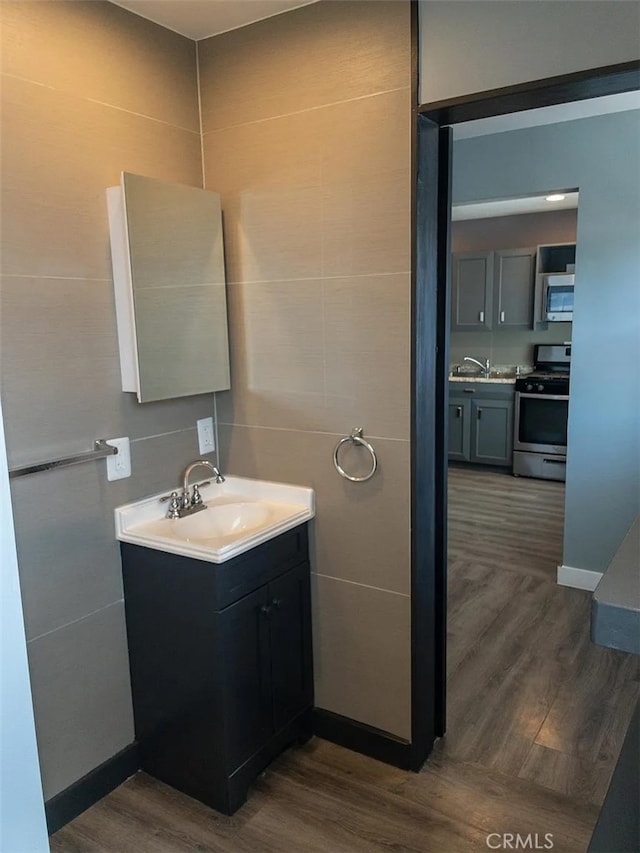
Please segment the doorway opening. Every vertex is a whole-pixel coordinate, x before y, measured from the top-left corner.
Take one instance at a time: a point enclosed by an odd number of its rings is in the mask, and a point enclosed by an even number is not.
[[[450,563],[471,555],[490,561],[494,548],[502,546],[503,557],[517,566],[525,555],[532,571],[554,581],[562,553],[571,355],[577,240],[578,191],[546,192],[493,200],[453,201],[451,231],[451,310],[448,389],[449,556]],[[454,142],[453,173],[456,190],[464,198],[470,189],[456,179],[457,148]],[[466,504],[467,496],[473,499],[474,513]],[[544,486],[539,480],[555,481],[556,486]],[[548,308],[562,308],[563,299],[566,310],[553,313]],[[502,493],[504,506],[494,500]]]
[[[437,507],[447,509],[447,496],[458,523],[472,525],[476,548],[468,551],[469,535],[449,527],[449,544],[445,533],[436,542],[431,592],[436,597],[435,671],[443,680],[435,686],[445,692],[445,627],[449,628],[449,675],[448,723],[442,718],[436,752],[455,761],[471,762],[556,791],[580,785],[578,774],[585,768],[584,734],[587,717],[597,718],[583,679],[597,670],[602,650],[591,648],[588,633],[590,597],[587,592],[559,587],[553,574],[525,567],[525,551],[531,549],[554,567],[562,556],[562,527],[555,531],[555,558],[548,549],[553,524],[562,514],[564,500],[562,479],[517,478],[480,467],[478,477],[494,472],[506,493],[494,503],[481,482],[474,483],[464,502],[455,507],[457,483],[446,465],[452,416],[449,373],[461,364],[479,372],[497,367],[531,369],[536,355],[496,358],[496,350],[508,347],[499,341],[486,353],[475,349],[481,330],[466,330],[469,337],[457,342],[451,325],[453,292],[448,283],[453,277],[452,249],[494,253],[524,246],[458,246],[450,214],[450,199],[469,201],[526,195],[533,190],[521,186],[510,192],[505,176],[534,176],[534,194],[571,185],[582,187],[576,172],[562,181],[527,158],[527,145],[520,145],[521,167],[505,148],[500,154],[504,167],[502,178],[489,187],[483,158],[491,148],[486,137],[467,162],[480,168],[481,176],[469,197],[456,196],[460,175],[456,175],[456,146],[449,126],[465,120],[464,103],[441,109],[423,110],[419,159],[424,173],[418,181],[418,284],[416,335],[424,328],[420,290],[432,288],[429,304],[435,332],[434,392],[428,402],[436,405],[433,448],[442,452],[441,469],[437,458],[431,467]],[[595,740],[591,744],[590,802],[597,802],[599,781],[608,772],[596,757]],[[547,242],[535,242],[538,274],[576,275],[575,259],[565,259],[563,270],[544,270],[538,248]],[[518,530],[513,516],[519,512],[505,484],[530,491],[522,509],[522,528]],[[489,505],[496,518],[494,533],[498,543],[491,546],[487,513]],[[500,549],[506,562],[499,582],[492,575]],[[494,660],[490,667],[480,653],[483,640],[487,640]],[[488,95],[484,117],[503,112]],[[454,558],[449,561],[449,614],[447,619],[446,547]],[[573,334],[546,343],[566,347]],[[416,389],[416,429],[419,429],[420,392]],[[437,200],[427,199],[426,188],[437,186]],[[487,416],[486,407],[475,406],[476,419]],[[622,662],[615,677],[625,683],[625,666]],[[583,410],[574,419],[586,428]],[[452,312],[456,320],[464,321],[466,312]],[[438,178],[426,175],[438,163]],[[525,612],[517,610],[522,601],[531,606]],[[536,89],[536,99],[545,94],[542,84]],[[527,341],[530,350],[544,341]],[[555,236],[547,245],[561,245]],[[478,100],[470,108],[478,115]],[[480,456],[485,445],[475,443]],[[439,412],[438,399],[447,402]],[[465,362],[465,355],[480,363]],[[486,550],[477,560],[480,545]],[[603,347],[611,336],[604,334]],[[526,105],[522,96],[518,110]],[[534,313],[542,306],[534,302]]]

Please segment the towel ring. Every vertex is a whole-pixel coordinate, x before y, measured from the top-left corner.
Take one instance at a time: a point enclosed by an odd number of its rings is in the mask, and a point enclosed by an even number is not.
[[[376,453],[372,445],[363,438],[363,428],[354,428],[349,436],[346,436],[339,440],[335,448],[333,456],[334,465],[339,474],[344,478],[352,482],[364,482],[370,479],[376,473],[378,462]],[[342,445],[348,441],[366,448],[370,453],[372,460],[372,466],[370,472],[363,476],[352,476],[345,472],[339,462],[339,452]]]

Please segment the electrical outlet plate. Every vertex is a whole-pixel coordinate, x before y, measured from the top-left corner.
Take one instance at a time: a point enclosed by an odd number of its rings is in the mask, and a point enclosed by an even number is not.
[[[213,418],[209,417],[210,418],[204,418],[197,421],[197,428],[199,448],[200,453],[203,454],[209,453],[215,451],[215,444]]]
[[[107,479],[111,481],[131,477],[130,441],[128,437],[120,437],[122,438],[107,439],[106,443],[111,446],[117,447],[118,453],[107,458]]]

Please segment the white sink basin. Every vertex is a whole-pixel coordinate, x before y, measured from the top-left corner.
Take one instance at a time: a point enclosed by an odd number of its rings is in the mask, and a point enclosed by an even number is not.
[[[183,541],[209,543],[214,542],[223,537],[237,537],[264,525],[271,515],[269,505],[259,502],[242,502],[216,505],[212,502],[206,509],[193,515],[176,521],[164,518],[156,523],[164,534]]]
[[[168,503],[159,501],[168,491],[115,509],[116,536],[118,540],[216,563],[224,562],[315,516],[315,492],[308,488],[228,476],[223,484],[211,483],[200,490],[206,509],[180,519],[166,518]]]

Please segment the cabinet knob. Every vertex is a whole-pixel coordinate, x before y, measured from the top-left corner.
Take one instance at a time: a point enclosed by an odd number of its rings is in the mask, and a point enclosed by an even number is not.
[[[456,415],[459,419],[462,415],[462,406],[458,406],[456,409]]]
[[[277,610],[280,609],[283,603],[281,599],[275,598],[274,597],[271,604],[273,608]]]
[[[503,323],[505,322],[505,312],[503,311],[501,312],[500,313],[500,322]]]
[[[482,409],[480,408],[478,408],[477,413],[477,419],[480,420],[481,418],[482,413]]]
[[[479,314],[479,321],[480,323],[484,323],[484,311],[480,311]]]
[[[260,608],[260,613],[266,617],[270,616],[271,610],[271,606],[269,605],[262,605]]]

